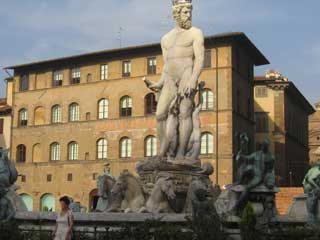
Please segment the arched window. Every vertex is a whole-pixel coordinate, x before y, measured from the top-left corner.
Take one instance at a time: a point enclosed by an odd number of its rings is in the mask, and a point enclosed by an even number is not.
[[[125,137],[120,140],[120,157],[123,158],[127,158],[131,157],[132,151],[132,142],[130,138],[126,137]]]
[[[214,146],[213,139],[213,135],[210,133],[203,133],[201,137],[201,154],[205,155],[207,154],[211,154],[215,151],[214,150],[213,144]]]
[[[107,99],[101,99],[100,101],[99,99],[98,106],[98,118],[101,119],[107,119],[108,117],[108,109],[109,103]]]
[[[97,157],[99,160],[103,159],[107,159],[107,140],[105,139],[99,139],[97,142]]]
[[[21,144],[17,146],[16,153],[16,161],[19,162],[26,162],[26,146],[22,144]]]
[[[214,108],[214,99],[213,92],[211,90],[207,89],[205,89],[202,93],[202,101],[203,101],[201,110],[213,110]]]
[[[20,83],[19,90],[22,91],[27,91],[29,88],[29,76],[27,75],[22,75],[20,78]]]
[[[60,159],[61,154],[60,153],[60,144],[56,142],[55,142],[51,144],[50,147],[50,160],[53,161],[59,161]]]
[[[41,147],[40,143],[38,143],[33,146],[32,161],[38,163],[36,162],[40,162],[42,161],[41,156]]]
[[[45,117],[44,108],[42,107],[37,107],[34,112],[34,125],[41,125],[45,124]]]
[[[145,140],[145,156],[148,157],[152,157],[157,155],[157,142],[156,137],[152,136],[148,136]]]
[[[154,93],[150,93],[145,96],[145,114],[152,114],[156,112],[157,104],[156,100],[155,95]]]
[[[80,119],[80,111],[79,104],[75,103],[71,103],[73,104],[70,104],[69,109],[69,121],[73,122],[74,121],[79,121]]]
[[[52,123],[61,123],[62,119],[62,110],[60,105],[56,105],[52,107],[51,118]]]
[[[27,211],[33,211],[33,200],[31,196],[29,194],[23,193],[24,194],[20,194],[20,196],[22,200],[26,206],[27,207]]]
[[[78,143],[74,142],[70,142],[68,146],[68,159],[71,160],[78,160],[78,158],[79,148]]]
[[[21,126],[27,126],[28,122],[28,113],[26,109],[21,109],[19,112],[19,120],[18,125]]]
[[[88,74],[87,75],[87,82],[92,82],[92,74],[90,73]]]
[[[120,116],[123,117],[128,117],[132,115],[132,101],[131,97],[127,96],[125,96],[121,98],[120,103]]]
[[[54,212],[55,210],[55,198],[53,194],[45,194],[41,197],[40,202],[40,211],[45,212]]]

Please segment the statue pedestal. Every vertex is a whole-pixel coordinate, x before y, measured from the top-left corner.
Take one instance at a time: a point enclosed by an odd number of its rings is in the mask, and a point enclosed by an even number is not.
[[[306,222],[308,218],[307,203],[307,195],[303,194],[305,195],[301,195],[294,197],[293,202],[287,212],[287,215],[286,215],[289,220],[292,220]],[[320,200],[318,200],[318,213],[317,218],[320,219]]]
[[[213,189],[211,181],[209,177],[213,172],[212,166],[206,165],[202,168],[198,166],[185,164],[181,162],[177,164],[176,163],[156,160],[148,160],[150,161],[145,161],[138,164],[137,169],[144,192],[148,195],[147,198],[150,196],[157,182],[157,178],[162,174],[167,174],[171,176],[174,182],[174,191],[176,195],[175,199],[168,200],[170,206],[174,212],[179,213],[185,212],[186,213],[191,213],[192,211],[191,203],[192,197],[192,185],[193,181],[198,180],[198,185],[203,185],[200,187],[207,189]]]
[[[258,219],[258,223],[266,223],[274,220],[278,213],[276,208],[275,199],[275,195],[279,192],[279,188],[269,189],[264,186],[265,185],[260,185],[251,191],[248,196],[248,202],[250,202]],[[241,216],[237,216],[234,212],[233,209],[237,202],[240,196],[245,189],[245,186],[241,185],[231,185],[226,188],[221,194],[215,204],[218,214],[228,222],[241,222]]]

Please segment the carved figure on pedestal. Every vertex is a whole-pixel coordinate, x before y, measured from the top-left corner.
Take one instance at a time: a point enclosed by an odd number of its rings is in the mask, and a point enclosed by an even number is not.
[[[11,200],[5,195],[7,195],[7,191],[4,188],[0,187],[0,221],[7,221],[11,220],[14,216],[15,215],[15,211],[14,206],[13,207]]]
[[[141,185],[137,178],[130,173],[126,170],[121,173],[121,174],[117,179],[111,191],[111,202],[110,206],[107,211],[110,212],[137,212],[143,207],[145,203],[145,199]]]
[[[309,224],[313,224],[317,223],[318,219],[317,220],[318,210],[318,202],[320,199],[320,161],[317,161],[317,162],[308,172],[305,177],[303,182],[304,190],[307,195],[307,200],[308,222]]]
[[[111,200],[111,189],[113,188],[115,181],[114,177],[110,174],[110,169],[109,165],[106,165],[104,170],[104,174],[98,177],[97,183],[98,191],[98,195],[99,197],[96,209],[97,212],[103,212],[107,210],[110,204]]]
[[[173,16],[176,21],[176,27],[162,38],[161,43],[164,61],[164,66],[161,78],[158,83],[154,83],[144,78],[147,85],[151,90],[158,92],[158,102],[156,114],[157,124],[157,133],[160,140],[160,148],[159,159],[166,158],[183,161],[186,161],[187,150],[190,149],[189,143],[194,126],[193,127],[192,115],[195,109],[194,99],[198,83],[198,79],[202,70],[204,61],[204,38],[201,30],[192,26],[192,0],[175,0],[173,3]],[[173,132],[175,136],[171,136]]]
[[[158,174],[155,185],[148,200],[146,204],[146,209],[142,208],[140,212],[164,213],[165,212],[173,212],[173,211],[170,207],[169,202],[170,200],[174,200],[176,196],[175,192],[173,176],[168,173],[163,172]]]
[[[10,220],[14,216],[15,212],[20,210],[23,211],[27,210],[27,209],[21,198],[17,195],[15,191],[18,187],[13,184],[17,181],[18,173],[15,167],[15,164],[9,160],[8,155],[8,150],[2,150],[1,148],[0,153],[0,220]]]

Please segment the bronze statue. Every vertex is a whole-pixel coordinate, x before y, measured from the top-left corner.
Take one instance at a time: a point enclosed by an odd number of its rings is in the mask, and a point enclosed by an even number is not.
[[[307,195],[307,203],[308,219],[308,223],[313,224],[317,223],[318,207],[318,202],[320,198],[320,161],[317,161],[317,162],[308,172],[305,177],[303,182],[304,190]]]

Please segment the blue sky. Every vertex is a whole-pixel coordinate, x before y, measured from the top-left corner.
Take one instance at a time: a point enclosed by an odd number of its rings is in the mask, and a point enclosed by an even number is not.
[[[45,0],[2,0],[0,11],[0,67],[50,58],[63,56],[97,50],[119,47],[119,28],[122,27],[122,46],[134,45],[152,42],[158,42],[161,36],[171,28],[174,24],[171,18],[171,0],[57,0],[53,1]],[[320,33],[319,29],[320,17],[318,13],[320,6],[320,0],[311,0],[305,1],[291,0],[194,0],[194,25],[203,29],[205,35],[209,35],[232,31],[244,31],[270,61],[270,65],[256,69],[256,74],[262,74],[269,68],[278,70],[294,82],[311,103],[320,100]],[[0,80],[0,96],[5,97],[5,83]],[[1,80],[7,76],[2,70],[0,74]]]

